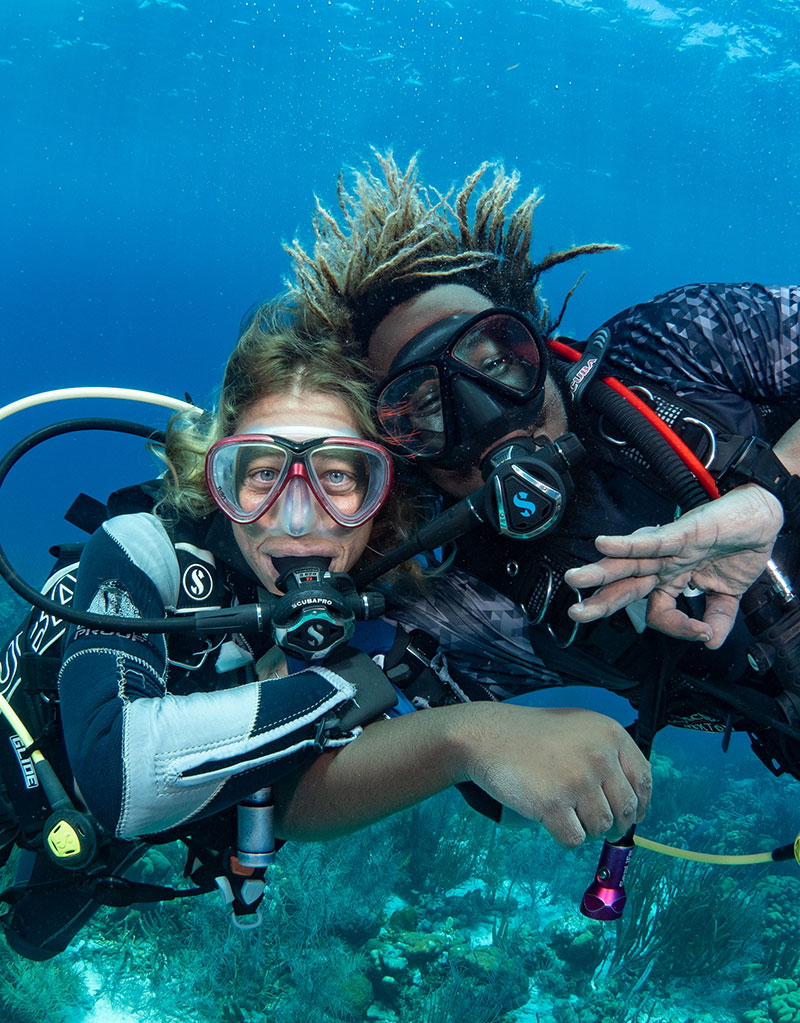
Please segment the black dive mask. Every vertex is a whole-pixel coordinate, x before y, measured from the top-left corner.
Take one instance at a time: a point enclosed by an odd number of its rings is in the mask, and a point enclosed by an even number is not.
[[[386,444],[411,460],[422,460],[444,468],[461,468],[476,462],[482,452],[513,430],[530,427],[542,408],[547,367],[546,347],[528,317],[508,308],[491,308],[475,315],[455,314],[433,324],[406,343],[391,365],[378,393],[376,410],[378,422]]]

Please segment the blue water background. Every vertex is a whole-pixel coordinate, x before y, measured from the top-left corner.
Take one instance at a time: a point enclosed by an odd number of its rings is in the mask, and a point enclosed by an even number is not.
[[[0,404],[46,389],[87,384],[127,386],[211,401],[241,315],[250,304],[277,292],[289,264],[280,244],[296,235],[309,242],[313,193],[334,204],[336,173],[369,158],[370,146],[393,147],[401,163],[419,150],[424,180],[445,190],[485,159],[499,159],[522,173],[521,195],[537,186],[547,196],[537,215],[536,254],[575,243],[614,240],[625,249],[546,274],[544,292],[556,309],[581,270],[587,270],[562,327],[583,336],[612,313],[681,283],[706,279],[787,284],[796,278],[800,73],[800,5],[792,0],[663,5],[655,0],[585,0],[314,3],[263,2],[8,0],[0,6],[0,116],[2,120],[2,258]],[[102,498],[111,488],[152,474],[138,442],[86,434],[54,442],[26,458],[0,495],[0,539],[28,579],[47,572],[49,543],[79,536],[59,518],[80,488]],[[165,415],[136,406],[94,402],[55,405],[0,421],[0,449],[47,421],[78,414],[125,415],[163,426]]]

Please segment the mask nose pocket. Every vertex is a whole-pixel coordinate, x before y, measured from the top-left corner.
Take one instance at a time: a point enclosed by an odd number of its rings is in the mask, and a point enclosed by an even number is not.
[[[279,516],[279,524],[284,533],[290,536],[299,537],[309,532],[314,526],[316,519],[313,497],[308,486],[304,480],[296,477],[290,480],[280,500],[281,504]]]
[[[454,412],[462,438],[467,438],[479,431],[484,431],[493,427],[505,429],[506,413],[504,407],[480,383],[462,376],[453,377],[451,385],[454,402]]]

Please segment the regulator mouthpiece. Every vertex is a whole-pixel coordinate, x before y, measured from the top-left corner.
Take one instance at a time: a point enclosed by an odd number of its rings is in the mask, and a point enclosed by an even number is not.
[[[337,589],[337,579],[328,572],[331,559],[327,557],[286,557],[272,559],[279,574],[276,584],[286,594],[273,606],[272,625],[275,641],[285,653],[311,663],[326,659],[333,650],[350,639],[354,631],[355,611],[346,597]]]
[[[564,434],[556,443],[544,438],[519,438],[496,447],[489,452],[481,464],[481,471],[486,483],[483,489],[485,496],[482,510],[485,519],[497,532],[515,539],[527,540],[545,534],[557,525],[565,509],[567,498],[575,490],[570,468],[586,454],[574,434]]]
[[[329,568],[332,558],[316,556],[272,556],[273,563],[279,574],[277,585],[284,592],[296,588],[306,582],[316,582],[318,577],[325,573]],[[300,571],[297,577],[290,574],[304,569],[308,571]]]

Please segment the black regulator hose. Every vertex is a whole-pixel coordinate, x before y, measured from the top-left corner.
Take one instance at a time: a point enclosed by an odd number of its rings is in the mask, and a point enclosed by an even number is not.
[[[26,601],[57,618],[92,629],[108,629],[112,620],[114,630],[121,632],[164,634],[191,631],[261,631],[265,626],[261,605],[249,605],[217,611],[199,612],[193,615],[162,619],[128,618],[81,612],[45,597],[41,592],[28,584],[14,569],[0,545],[0,574],[10,587]],[[54,437],[69,433],[95,430],[122,433],[140,437],[157,444],[164,444],[164,433],[148,426],[123,420],[93,417],[63,421],[43,428],[29,435],[13,447],[0,461],[0,488],[13,466],[30,450]]]
[[[379,561],[365,567],[353,574],[353,581],[358,589],[362,589],[385,573],[424,551],[433,550],[457,538],[472,529],[483,521],[483,507],[488,484],[484,484],[481,488],[449,508],[434,519],[419,528],[414,537],[394,550],[382,555]]]
[[[595,410],[617,426],[626,440],[644,454],[655,474],[665,481],[670,494],[683,512],[708,502],[709,496],[692,471],[655,428],[631,403],[600,380],[595,380],[587,388],[584,400]]]

